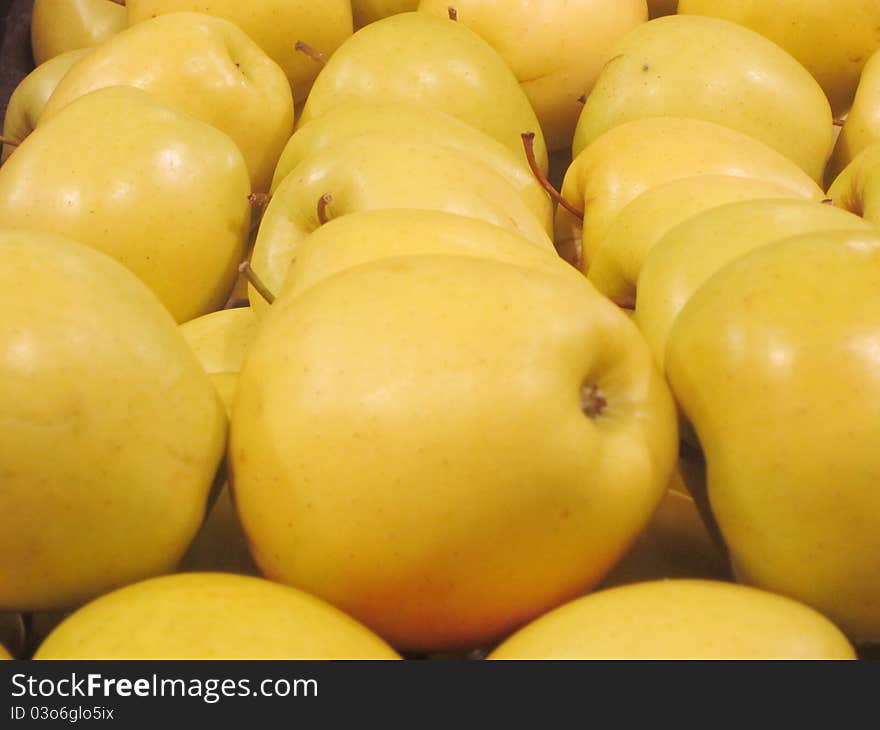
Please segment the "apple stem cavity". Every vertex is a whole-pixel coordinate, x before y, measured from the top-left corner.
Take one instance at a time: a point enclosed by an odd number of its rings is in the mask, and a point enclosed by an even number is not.
[[[311,58],[322,66],[326,66],[328,60],[325,54],[302,40],[297,40],[295,44],[295,50],[299,52],[303,53]]]
[[[457,9],[452,6],[448,6],[447,10],[449,19],[453,21],[458,21],[458,16]]]
[[[581,387],[580,394],[580,403],[582,412],[590,419],[594,419],[602,415],[607,406],[607,401],[598,386],[591,384],[585,384]]]
[[[335,200],[331,194],[324,194],[318,199],[317,206],[317,218],[320,225],[322,226],[329,221],[327,210],[328,206]]]
[[[252,269],[249,261],[246,260],[239,265],[238,270],[270,306],[275,302],[275,296],[260,278]]]

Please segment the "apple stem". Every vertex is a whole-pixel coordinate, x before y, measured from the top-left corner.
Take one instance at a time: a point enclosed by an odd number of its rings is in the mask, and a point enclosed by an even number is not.
[[[238,270],[256,290],[265,301],[270,305],[274,304],[275,297],[265,284],[253,270],[247,260],[246,260],[239,265]]]
[[[453,21],[457,21],[458,17],[457,10],[454,6],[448,6],[447,10],[449,19]]]
[[[20,145],[20,142],[12,139],[12,138],[0,135],[0,144],[7,145],[11,147],[16,147]]]
[[[834,118],[833,121],[833,126],[839,127],[843,127],[845,122],[845,120],[841,118]]]
[[[295,50],[303,53],[311,58],[322,66],[326,66],[327,62],[327,58],[325,54],[302,40],[297,40],[295,44]]]
[[[577,102],[581,104],[581,105],[585,105],[587,101],[587,95],[588,94],[584,93],[577,98]]]
[[[527,160],[533,174],[544,190],[549,194],[551,198],[577,218],[583,222],[584,213],[563,198],[560,192],[556,190],[538,166],[535,156],[534,149],[534,144],[535,132],[526,132],[521,135]]]
[[[331,194],[324,194],[318,199],[317,206],[317,217],[320,225],[324,225],[328,222],[329,218],[327,214],[327,207],[335,200]]]

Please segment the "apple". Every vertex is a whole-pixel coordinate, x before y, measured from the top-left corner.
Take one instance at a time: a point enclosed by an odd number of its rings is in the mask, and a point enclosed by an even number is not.
[[[464,121],[498,140],[519,154],[523,153],[521,133],[536,132],[535,151],[539,167],[546,173],[548,160],[546,146],[534,111],[512,72],[494,50],[475,33],[460,23],[415,12],[394,15],[369,25],[348,38],[333,55],[316,79],[299,119],[300,126],[339,106],[354,102],[409,102],[445,112]]]
[[[213,476],[223,455],[226,425],[222,406],[204,372],[161,303],[133,274],[104,254],[63,238],[30,232],[2,230],[0,244],[4,265],[0,270],[0,305],[7,314],[0,322],[0,409],[4,414],[0,436],[0,463],[4,472],[0,497],[0,611],[26,611],[55,609],[76,605],[121,585],[173,570],[200,525]]]
[[[244,2],[237,0],[126,0],[129,25],[133,25],[163,14],[185,11],[194,11],[222,18],[236,24],[273,60],[283,69],[292,88],[294,102],[302,103],[321,67],[314,60],[296,50],[296,41],[303,41],[327,56],[331,55],[352,32],[352,4],[347,0],[322,0],[316,3],[305,0],[264,0]]]
[[[636,27],[648,20],[648,9],[645,0],[581,0],[539,3],[528,0],[500,3],[489,0],[458,0],[453,3],[459,22],[472,29],[493,47],[513,71],[534,108],[550,150],[571,148],[575,126],[582,107],[578,100],[583,94],[589,94],[602,68],[613,56],[615,43]],[[442,17],[447,16],[450,0],[421,0],[417,10]]]
[[[828,190],[828,196],[837,206],[861,216],[876,225],[880,226],[880,140],[864,149],[854,159],[840,174]]]
[[[855,215],[831,206],[810,201],[777,199],[735,202],[710,209],[688,219],[670,230],[647,254],[638,281],[638,291],[634,319],[651,347],[658,365],[663,368],[669,334],[679,314],[702,284],[727,264],[758,248],[793,235],[825,230],[871,231],[873,227]]]
[[[124,7],[108,0],[34,0],[31,18],[31,45],[35,64],[39,66],[54,57],[73,50],[98,46],[126,27],[126,11]]]
[[[875,483],[880,467],[877,446],[880,442],[878,350],[880,339],[880,232],[826,231],[800,235],[761,247],[725,266],[703,284],[681,311],[670,333],[666,355],[666,373],[681,407],[695,428],[707,460],[709,498],[739,580],[801,601],[828,616],[856,643],[880,641],[880,573],[880,494]]]
[[[603,293],[620,306],[631,308],[635,305],[637,280],[645,257],[659,240],[672,228],[700,212],[729,202],[763,198],[793,198],[797,196],[789,189],[765,180],[721,175],[700,175],[655,186],[636,198],[623,209],[610,226],[600,244],[590,265],[588,278]],[[811,198],[818,201],[822,192],[816,187]]]
[[[243,31],[227,21],[198,13],[174,13],[143,22],[120,33],[74,65],[60,82],[44,108],[43,121],[47,120],[75,99],[91,91],[115,85],[134,86],[150,93],[158,101],[215,127],[230,136],[241,150],[249,170],[254,191],[267,191],[277,159],[293,130],[294,112],[290,89],[284,72]],[[156,48],[167,49],[158,55]]]
[[[693,15],[678,15],[657,19],[635,28],[608,52],[614,58],[605,65],[585,103],[577,125],[573,145],[574,156],[609,129],[626,122],[650,116],[692,117],[731,127],[761,141],[798,164],[812,178],[821,184],[832,147],[832,114],[827,98],[814,78],[794,58],[761,35],[729,21]]]
[[[658,505],[672,472],[678,446],[674,406],[642,340],[629,320],[569,267],[560,264],[551,271],[465,256],[421,255],[382,259],[338,272],[267,313],[242,370],[231,423],[230,471],[239,512],[259,568],[270,579],[305,588],[359,619],[397,647],[423,651],[449,650],[482,645],[597,583],[625,553]]]
[[[80,97],[48,120],[44,119],[0,169],[0,219],[5,227],[36,230],[67,236],[114,256],[151,287],[178,322],[221,308],[233,284],[247,238],[251,212],[247,197],[250,188],[245,163],[235,144],[220,131],[159,104],[145,92],[131,87],[110,87]]]
[[[679,0],[678,13],[708,15],[736,22],[762,34],[787,51],[809,70],[823,88],[836,116],[845,113],[851,104],[862,68],[870,55],[880,47],[880,4],[869,0],[777,0],[771,3],[764,0]]]
[[[351,0],[351,4],[355,28],[358,29],[388,16],[404,12],[415,11],[420,0]]]
[[[734,660],[856,659],[855,651],[847,639],[833,623],[819,613],[800,603],[768,592],[724,582],[700,580],[668,580],[639,583],[601,591],[569,603],[526,626],[502,643],[488,658],[492,660],[628,659],[645,660]]]
[[[863,150],[872,144],[880,141],[880,51],[873,54],[863,69],[853,104],[847,115],[836,144],[827,172],[828,178],[832,180]]]
[[[552,253],[553,245],[542,223],[503,174],[484,162],[485,153],[457,152],[427,132],[416,129],[391,136],[384,133],[365,134],[341,141],[310,156],[290,172],[275,191],[262,219],[251,261],[252,268],[272,293],[278,294],[290,264],[306,236],[321,226],[317,203],[327,193],[334,199],[327,209],[328,218],[336,218],[358,211],[386,208],[399,208],[441,210],[483,220],[514,232]],[[252,291],[249,300],[256,313],[262,316],[267,304]]]
[[[765,180],[790,190],[797,196],[809,198],[823,195],[817,184],[794,163],[759,141],[733,129],[702,120],[672,117],[651,117],[624,123],[611,129],[593,142],[577,156],[565,176],[561,192],[562,197],[585,213],[582,220],[561,206],[557,211],[555,244],[568,260],[581,258],[583,271],[588,271],[595,253],[618,214],[637,197],[655,186],[675,180],[702,175],[725,175]]]
[[[4,161],[25,138],[34,130],[46,104],[50,96],[61,79],[73,64],[88,53],[90,49],[79,49],[60,54],[45,62],[30,73],[17,85],[9,99],[3,125],[3,137],[15,144],[3,145],[0,161]]]
[[[36,660],[83,659],[188,659],[289,659],[336,660],[373,659],[392,660],[400,658],[387,644],[348,616],[307,593],[255,577],[218,573],[189,573],[156,578],[125,587],[101,597],[73,613],[46,638],[35,654]]]

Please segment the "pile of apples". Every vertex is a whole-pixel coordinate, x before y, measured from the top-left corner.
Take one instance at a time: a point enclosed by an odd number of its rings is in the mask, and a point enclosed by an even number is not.
[[[0,189],[0,610],[9,654],[50,658],[383,658],[472,655],[493,658],[853,658],[880,636],[880,4],[845,0],[679,0],[587,0],[528,3],[404,1],[36,0],[31,25],[36,68],[16,89],[5,116]]]

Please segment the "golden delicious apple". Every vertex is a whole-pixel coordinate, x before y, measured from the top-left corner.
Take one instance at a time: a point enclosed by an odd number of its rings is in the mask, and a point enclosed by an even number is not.
[[[353,619],[320,600],[301,591],[254,577],[219,573],[190,573],[160,577],[131,585],[101,597],[75,612],[49,635],[34,655],[36,660],[63,659],[394,659],[400,658],[387,644]]]
[[[106,0],[34,0],[31,21],[31,44],[35,64],[39,66],[58,55],[73,50],[98,46],[126,27],[126,9],[120,5]]]
[[[247,238],[250,216],[248,175],[241,153],[225,134],[203,123],[161,105],[146,93],[131,87],[112,87],[94,92],[78,99],[39,126],[0,168],[0,219],[6,227],[38,230],[67,236],[114,256],[149,285],[179,322],[221,308],[234,281]]]
[[[354,26],[357,29],[391,15],[416,10],[420,0],[350,0],[353,14]]]
[[[828,190],[828,197],[838,206],[863,217],[874,224],[880,226],[880,140],[864,149],[840,174]]]
[[[827,99],[815,79],[794,58],[761,35],[729,21],[707,17],[674,15],[651,21],[633,30],[611,49],[612,60],[605,65],[585,103],[574,135],[573,152],[575,156],[604,132],[627,121],[652,116],[692,117],[728,126],[758,139],[798,164],[811,177],[821,184],[832,147],[832,113]]]
[[[582,108],[578,98],[590,92],[604,65],[612,58],[616,42],[649,18],[646,0],[576,0],[572,2],[536,2],[529,0],[501,3],[490,0],[455,0],[457,20],[475,31],[495,49],[513,71],[536,112],[550,150],[570,148],[575,127]],[[448,14],[449,0],[421,0],[417,10],[444,17]]]
[[[197,13],[174,13],[145,21],[122,32],[75,64],[58,85],[44,108],[43,121],[48,119],[76,98],[96,89],[117,85],[134,86],[147,91],[159,101],[215,127],[229,135],[242,151],[250,173],[252,188],[257,191],[267,191],[277,159],[293,129],[294,111],[289,85],[283,71],[239,28],[224,20]],[[155,49],[167,49],[160,54]]]
[[[632,308],[636,300],[636,286],[645,256],[666,232],[697,213],[730,202],[761,198],[792,198],[797,196],[791,190],[765,180],[719,175],[703,175],[674,181],[656,186],[636,198],[623,209],[610,226],[590,265],[588,278],[603,293],[620,306]],[[816,187],[812,197],[818,200],[822,192]]]
[[[489,641],[597,583],[624,554],[658,505],[672,472],[678,447],[675,408],[640,336],[626,317],[567,265],[551,271],[462,256],[419,256],[382,259],[340,272],[267,313],[242,371],[232,419],[230,465],[235,498],[258,565],[267,577],[312,591],[366,623],[396,646],[425,650],[461,648]]]
[[[331,55],[352,32],[352,4],[347,0],[322,0],[316,3],[305,0],[251,0],[244,2],[237,0],[127,0],[129,26],[142,22],[159,15],[183,11],[193,11],[223,18],[237,25],[283,69],[292,88],[294,100],[298,103],[304,101],[315,78],[320,70],[320,65],[313,59],[296,50],[296,41],[303,41],[327,56]]]
[[[651,347],[658,365],[663,369],[669,333],[678,315],[693,295],[709,277],[730,262],[762,246],[797,234],[828,230],[871,231],[872,226],[855,215],[831,206],[803,200],[751,200],[719,206],[695,215],[669,231],[645,257],[639,280],[634,320]]]
[[[457,151],[418,129],[389,136],[383,133],[366,134],[341,141],[308,157],[289,173],[275,191],[263,217],[251,261],[253,269],[273,294],[278,294],[290,264],[304,238],[321,224],[316,204],[323,195],[330,194],[334,199],[326,210],[330,219],[369,209],[398,208],[441,210],[483,220],[513,231],[552,253],[553,245],[543,225],[503,174],[484,162],[485,154],[463,149]],[[257,314],[262,314],[267,304],[252,291],[249,301]]]
[[[13,659],[13,658],[8,651],[3,645],[0,645],[0,660],[9,660]]]
[[[795,196],[810,198],[823,195],[818,185],[794,163],[759,141],[733,129],[702,120],[672,117],[652,117],[624,123],[611,129],[593,142],[579,154],[566,174],[561,192],[563,197],[585,213],[583,221],[562,207],[557,210],[555,244],[568,260],[580,258],[572,253],[580,250],[584,271],[588,270],[595,253],[618,214],[633,200],[653,187],[670,181],[701,175],[725,175],[758,179],[777,184],[792,191]]]
[[[670,333],[665,368],[679,403],[697,431],[707,461],[709,498],[740,580],[810,604],[834,621],[856,642],[880,641],[880,492],[877,488],[880,386],[880,233],[829,231],[801,235],[764,246],[727,265],[705,282],[682,310]]]
[[[25,231],[3,231],[0,240],[4,265],[0,270],[0,297],[5,314],[0,323],[0,408],[4,415],[0,437],[0,466],[5,474],[0,489],[0,605],[3,610],[41,610],[75,605],[116,587],[173,569],[198,529],[213,476],[223,454],[225,427],[223,408],[210,383],[169,316],[154,295],[125,268],[99,252],[61,238]]]
[[[13,141],[14,145],[3,145],[0,161],[4,161],[15,148],[34,130],[48,100],[58,83],[74,63],[88,53],[90,49],[79,49],[60,54],[45,62],[25,77],[14,90],[7,105],[3,128],[3,138]]]
[[[832,180],[863,150],[872,144],[880,141],[880,51],[873,54],[863,70],[852,107],[849,111],[837,141],[827,172],[828,178]]]
[[[646,582],[605,590],[569,603],[536,620],[506,640],[488,658],[494,660],[600,659],[679,660],[856,659],[854,649],[838,628],[821,614],[793,600],[752,588],[723,582],[699,580],[671,580]]]
[[[412,102],[445,112],[462,120],[500,141],[519,154],[523,154],[521,133],[536,132],[535,153],[539,166],[546,173],[548,160],[545,142],[535,113],[512,72],[497,53],[477,35],[461,23],[416,12],[392,15],[363,28],[342,44],[316,79],[299,119],[300,126],[338,106],[352,102]]]
[[[708,15],[734,21],[762,34],[785,49],[810,71],[825,90],[835,114],[843,114],[851,104],[861,71],[869,56],[880,47],[880,4],[870,0],[778,0],[771,3],[764,0],[679,0],[678,10],[680,14]]]

